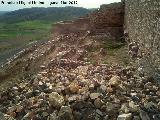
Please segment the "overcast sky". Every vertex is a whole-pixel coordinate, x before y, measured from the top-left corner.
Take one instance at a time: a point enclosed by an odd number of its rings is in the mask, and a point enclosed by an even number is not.
[[[0,0],[1,4],[0,2],[0,11],[11,11],[24,8],[37,7],[56,7],[71,6],[83,7],[88,8],[97,8],[102,4],[107,4],[115,2],[119,2],[122,0],[77,0],[77,4],[68,4],[72,2],[68,2],[70,1],[75,1],[73,0],[34,0],[36,1],[36,5],[30,4],[29,5],[29,1],[35,1],[33,0]],[[19,2],[17,1],[22,1],[26,4],[25,5],[21,4],[20,5],[16,3],[13,2]],[[43,1],[44,3],[42,6],[41,4],[40,6],[39,1]],[[67,4],[65,5],[60,2],[63,1],[67,2]],[[9,5],[7,2],[11,2],[13,3]],[[55,2],[58,4],[54,4],[53,2]],[[52,2],[52,4],[52,5],[49,4]]]

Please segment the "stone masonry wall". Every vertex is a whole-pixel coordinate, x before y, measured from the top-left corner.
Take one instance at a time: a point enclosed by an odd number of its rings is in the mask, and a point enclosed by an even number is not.
[[[123,36],[123,32],[124,16],[124,7],[122,3],[120,2],[118,3],[113,3],[105,5],[101,5],[99,10],[96,11],[91,14],[90,13],[90,18],[92,30],[92,33],[96,34],[99,33],[105,33],[109,35],[110,36],[114,36],[111,38],[115,37],[115,39],[118,39],[122,37]]]
[[[125,29],[126,29],[129,40],[131,45],[136,44],[139,49],[137,53],[138,54],[135,60],[137,64],[139,69],[137,70],[142,71],[144,71],[147,75],[152,76],[156,79],[160,81],[160,0],[125,0]]]
[[[123,32],[124,16],[124,5],[120,2],[118,3],[114,3],[105,5],[101,5],[100,9],[95,11],[92,13],[84,17],[71,21],[64,21],[60,22],[55,25],[54,26],[53,32],[55,36],[62,34],[66,34],[73,33],[84,36],[88,31],[89,33],[89,35],[102,36],[102,37],[107,36],[107,39],[110,40],[121,40],[123,36]]]

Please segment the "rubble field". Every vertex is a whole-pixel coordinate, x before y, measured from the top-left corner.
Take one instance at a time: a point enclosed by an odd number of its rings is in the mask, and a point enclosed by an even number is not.
[[[98,62],[94,64],[89,62],[87,56],[88,52],[87,49],[93,45],[89,44],[85,45],[85,38],[72,34],[69,35],[62,35],[37,47],[36,46],[29,50],[29,49],[24,50],[23,53],[27,53],[21,58],[21,62],[27,61],[28,64],[22,67],[21,71],[30,71],[31,67],[35,67],[31,65],[34,63],[39,65],[39,71],[33,76],[26,79],[28,80],[23,79],[18,83],[13,84],[8,88],[0,93],[0,119],[3,120],[160,120],[160,89],[152,79],[140,74],[140,75],[135,74],[135,69],[131,66],[124,67],[123,66],[103,64]],[[17,61],[13,59],[11,63],[12,67]],[[38,62],[36,58],[44,60],[42,62]]]

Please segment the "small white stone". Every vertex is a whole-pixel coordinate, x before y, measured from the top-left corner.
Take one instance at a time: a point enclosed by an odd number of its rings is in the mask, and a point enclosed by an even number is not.
[[[131,120],[132,114],[130,113],[126,114],[123,114],[118,116],[117,120]]]
[[[44,84],[40,81],[39,80],[39,85],[43,85]]]

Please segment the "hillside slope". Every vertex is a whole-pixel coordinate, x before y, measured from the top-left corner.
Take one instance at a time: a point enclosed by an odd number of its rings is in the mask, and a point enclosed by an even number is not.
[[[92,10],[87,9],[79,7],[55,7],[45,8],[41,8],[37,7],[39,8],[27,8],[14,11],[6,13],[5,15],[1,16],[0,17],[0,21],[3,22],[11,23],[23,21],[38,20],[42,20],[55,22],[56,21],[72,19],[78,17],[83,16],[91,12]]]
[[[0,16],[3,15],[9,11],[0,11]]]

